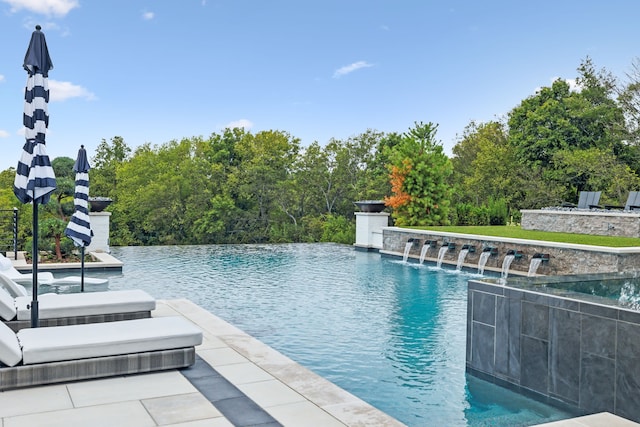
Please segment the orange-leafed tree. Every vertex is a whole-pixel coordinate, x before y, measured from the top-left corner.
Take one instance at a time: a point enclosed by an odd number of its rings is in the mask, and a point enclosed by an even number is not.
[[[444,153],[442,145],[435,138],[437,126],[432,123],[415,123],[415,127],[403,135],[400,142],[388,150],[390,181],[392,188],[392,196],[385,198],[386,205],[393,207],[393,215],[396,225],[403,226],[445,225],[449,223],[448,217],[451,193],[451,189],[448,183],[448,178],[452,172],[452,165],[450,160]]]

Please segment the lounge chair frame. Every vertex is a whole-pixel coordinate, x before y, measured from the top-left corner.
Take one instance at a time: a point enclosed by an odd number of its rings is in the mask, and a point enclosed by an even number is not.
[[[68,361],[53,362],[29,365],[20,365],[13,367],[0,367],[0,391],[40,385],[125,375],[151,372],[188,367],[195,363],[195,347],[184,348],[91,358]]]
[[[67,317],[44,319],[39,319],[39,327],[50,327],[71,325],[120,321],[140,319],[151,317],[151,311],[139,311],[137,312],[113,313],[107,314],[80,316]],[[10,321],[3,321],[3,323],[10,327],[14,332],[18,332],[19,330],[31,327],[31,320],[12,320]]]

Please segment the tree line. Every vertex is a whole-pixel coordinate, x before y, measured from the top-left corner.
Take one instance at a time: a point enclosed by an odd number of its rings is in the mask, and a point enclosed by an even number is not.
[[[605,69],[597,70],[588,56],[578,67],[575,86],[560,78],[519,103],[501,119],[467,125],[448,157],[437,137],[437,124],[417,122],[404,133],[384,133],[371,130],[344,140],[331,139],[325,146],[315,142],[305,147],[288,132],[273,130],[254,133],[241,129],[229,129],[203,137],[190,137],[157,145],[145,144],[132,150],[120,136],[101,141],[92,160],[90,196],[111,197],[111,245],[310,242],[327,241],[351,243],[355,240],[354,200],[384,199],[396,225],[495,225],[519,222],[519,210],[576,202],[580,190],[602,191],[601,204],[623,204],[629,191],[640,189],[640,67],[636,61],[622,83]],[[45,206],[42,235],[54,240],[73,209],[73,159],[59,157],[52,162],[60,185],[50,204]],[[15,171],[11,168],[0,173],[0,209],[21,209],[21,237],[26,243],[30,234],[30,208],[21,207],[11,192]]]

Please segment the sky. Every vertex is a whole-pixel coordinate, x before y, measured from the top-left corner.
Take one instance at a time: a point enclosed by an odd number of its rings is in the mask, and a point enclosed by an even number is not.
[[[49,74],[50,94],[47,151],[51,158],[62,156],[74,158],[83,143],[91,160],[99,143],[119,135],[133,149],[145,143],[160,145],[173,140],[221,133],[225,128],[243,127],[248,131],[281,130],[300,140],[303,147],[316,141],[323,146],[332,138],[344,140],[370,130],[404,133],[418,122],[438,124],[437,137],[448,155],[471,120],[479,123],[500,119],[523,100],[559,78],[575,81],[579,64],[589,56],[597,69],[605,68],[623,82],[640,54],[640,0],[547,0],[525,1],[501,0],[133,0],[0,0],[0,171],[17,165],[24,142],[22,119],[26,74],[22,65],[31,34],[37,24],[42,26],[54,66]]]

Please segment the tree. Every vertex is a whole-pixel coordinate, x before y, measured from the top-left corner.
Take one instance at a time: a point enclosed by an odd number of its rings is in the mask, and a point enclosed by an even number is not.
[[[229,179],[237,195],[237,205],[245,214],[238,225],[242,228],[244,241],[263,242],[268,240],[271,225],[274,216],[281,215],[289,219],[276,202],[283,182],[290,178],[299,150],[299,140],[284,132],[274,131],[264,131],[254,135],[246,133],[235,149],[242,159],[238,168],[230,174]]]
[[[416,123],[414,127],[404,134],[400,143],[393,147],[388,154],[390,161],[390,171],[396,182],[392,182],[393,194],[385,199],[386,203],[394,209],[392,215],[396,221],[396,225],[446,225],[449,221],[448,217],[451,191],[447,182],[452,171],[451,161],[444,153],[442,145],[435,140],[437,125],[431,124]]]
[[[632,63],[631,70],[626,76],[627,80],[621,87],[617,88],[618,97],[617,99],[624,116],[624,126],[622,140],[622,146],[617,156],[632,168],[636,174],[640,174],[640,59],[636,58]]]
[[[90,170],[90,194],[102,197],[108,197],[116,200],[117,175],[116,171],[119,166],[128,159],[131,153],[131,148],[127,146],[123,138],[119,136],[114,136],[109,144],[104,138],[96,149],[96,153],[92,160],[93,164]]]
[[[51,238],[54,240],[54,248],[57,260],[62,260],[63,256],[62,249],[62,240],[67,238],[62,236],[68,223],[69,217],[73,214],[74,208],[73,197],[75,190],[75,174],[73,171],[74,160],[68,157],[58,157],[50,161],[56,177],[57,187],[52,196],[47,204],[43,205],[43,213],[41,217],[39,226],[42,231],[40,238],[45,244],[44,239]]]
[[[526,99],[509,113],[509,130],[510,142],[516,151],[517,157],[526,164],[538,164],[544,167],[552,166],[553,155],[558,151],[568,149],[585,149],[595,147],[603,149],[611,148],[616,149],[620,142],[620,130],[623,126],[623,114],[613,98],[615,81],[611,75],[604,70],[596,72],[591,60],[587,57],[578,68],[580,74],[577,79],[578,90],[571,90],[568,82],[561,79],[554,81],[551,87],[544,87],[537,94]]]

